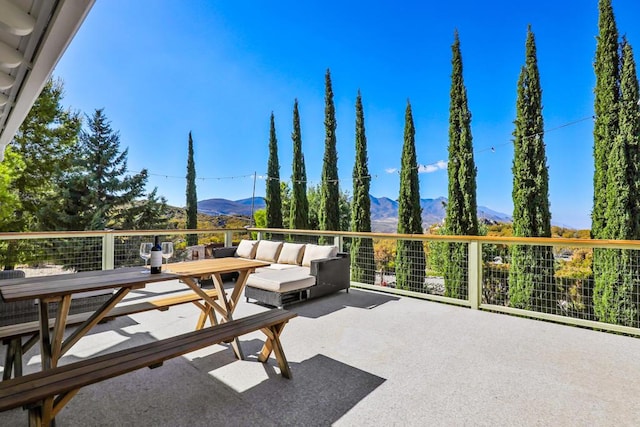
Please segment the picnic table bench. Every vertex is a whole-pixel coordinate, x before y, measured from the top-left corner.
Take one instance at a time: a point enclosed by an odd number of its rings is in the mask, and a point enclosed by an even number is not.
[[[239,336],[260,330],[266,335],[266,341],[262,348],[258,360],[265,363],[273,351],[284,378],[291,378],[291,373],[279,338],[286,323],[297,314],[280,309],[273,309],[247,317],[233,320],[180,335],[88,359],[7,380],[0,383],[0,412],[26,405],[29,411],[29,426],[49,426],[59,412],[82,387],[146,367],[154,368],[162,365],[163,361],[206,347],[235,339]]]
[[[6,352],[3,376],[3,380],[9,379],[12,375],[17,377],[22,375],[22,356],[34,345],[39,341],[39,321],[27,322],[0,327],[0,339],[6,346]],[[191,302],[197,306],[201,311],[200,317],[195,329],[201,329],[205,324],[208,317],[212,325],[217,323],[213,310],[202,302],[202,297],[192,292],[182,292],[178,294],[125,305],[117,305],[106,314],[102,321],[112,320],[116,318],[153,310],[166,311],[171,307]],[[72,326],[79,325],[86,321],[93,313],[88,312],[68,315],[66,326]],[[217,298],[217,290],[202,290],[213,299]],[[50,328],[54,328],[55,320],[53,317],[49,322]],[[23,337],[30,337],[23,343]]]

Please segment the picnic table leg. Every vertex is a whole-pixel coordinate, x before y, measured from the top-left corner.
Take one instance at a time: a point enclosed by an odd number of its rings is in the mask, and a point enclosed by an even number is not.
[[[267,361],[271,353],[274,352],[281,371],[282,376],[291,380],[292,375],[281,344],[279,337],[286,324],[286,322],[267,328],[260,329],[267,337],[267,339],[258,358],[259,361],[263,363]]]
[[[41,354],[41,360],[42,370],[47,370],[51,368],[51,363],[52,353],[50,336],[49,331],[48,306],[48,302],[41,299],[39,301],[39,313]]]
[[[16,345],[16,341],[21,350],[21,338],[11,338],[6,345],[7,345],[3,376],[3,380],[9,379],[14,369],[17,348]]]
[[[214,273],[212,276],[214,286],[218,293],[219,299],[223,306],[224,313],[221,313],[221,323],[227,322],[233,320],[232,314],[233,312],[233,307],[230,303],[223,286],[223,282],[219,273]],[[244,356],[240,345],[239,338],[235,337],[230,343],[236,356],[239,360],[244,360]],[[242,271],[234,287],[234,292],[239,286],[242,287],[243,280],[246,281],[246,273],[244,276]]]

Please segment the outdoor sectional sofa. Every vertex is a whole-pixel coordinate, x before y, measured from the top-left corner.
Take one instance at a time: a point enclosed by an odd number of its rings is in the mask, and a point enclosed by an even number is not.
[[[271,263],[268,267],[259,268],[249,276],[245,289],[247,301],[254,300],[262,304],[279,307],[333,293],[344,289],[348,292],[350,285],[350,262],[348,253],[339,253],[336,246],[292,243],[266,240],[242,240],[237,247],[215,248],[213,254],[215,258],[234,256],[249,259],[256,259]]]

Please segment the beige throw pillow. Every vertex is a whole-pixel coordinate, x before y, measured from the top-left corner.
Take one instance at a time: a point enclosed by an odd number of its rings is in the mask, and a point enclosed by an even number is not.
[[[257,241],[253,240],[241,240],[236,251],[236,255],[239,257],[249,259],[254,259],[255,257],[257,246]]]
[[[304,252],[304,256],[302,262],[302,266],[310,267],[311,260],[335,257],[337,253],[337,246],[324,246],[311,244],[307,244]]]
[[[300,265],[304,254],[305,244],[284,243],[277,261],[278,264],[289,264]]]
[[[280,253],[283,243],[284,242],[277,242],[265,240],[262,240],[258,242],[255,258],[262,261],[269,262],[276,262]]]

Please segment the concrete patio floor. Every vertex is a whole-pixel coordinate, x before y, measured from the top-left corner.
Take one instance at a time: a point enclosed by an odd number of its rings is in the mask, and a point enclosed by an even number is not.
[[[82,389],[56,418],[57,426],[328,426],[392,426],[640,426],[640,406],[634,401],[640,394],[640,339],[367,291],[354,289],[288,308],[300,315],[287,325],[281,339],[294,376],[291,381],[281,377],[274,358],[265,366],[255,359],[264,339],[259,332],[240,338],[247,360],[237,361],[227,345],[218,345],[166,362],[161,368],[141,370]],[[98,326],[63,358],[65,363],[192,330],[198,311],[191,305],[126,317]],[[20,409],[0,413],[0,426],[27,425],[27,411]],[[132,299],[148,297],[151,293],[169,292],[182,285],[172,282],[148,287],[131,295]],[[242,302],[235,313],[238,318],[267,308]],[[38,370],[38,349],[32,349],[26,356],[28,372]]]

